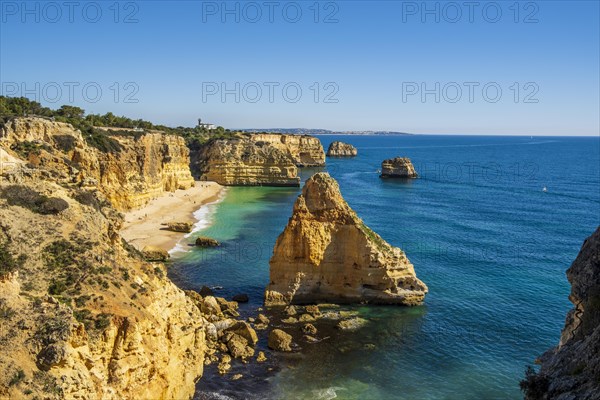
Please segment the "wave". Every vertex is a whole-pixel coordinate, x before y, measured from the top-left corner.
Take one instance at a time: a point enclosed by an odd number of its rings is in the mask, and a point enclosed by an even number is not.
[[[314,398],[320,400],[331,400],[337,398],[337,391],[343,390],[347,390],[345,388],[341,387],[330,387],[328,388],[316,390],[313,391]]]

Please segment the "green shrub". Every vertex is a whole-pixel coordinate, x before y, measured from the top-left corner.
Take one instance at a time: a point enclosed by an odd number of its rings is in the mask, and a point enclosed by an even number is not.
[[[0,300],[0,319],[11,319],[16,313],[13,309],[6,305],[5,299],[1,299],[3,300]]]
[[[86,205],[92,207],[97,210],[100,210],[101,205],[95,194],[93,192],[84,190],[79,190],[74,196],[75,200],[76,200],[81,204]]]
[[[61,280],[53,280],[49,286],[48,291],[49,295],[61,295],[67,288],[67,286],[65,282]]]
[[[42,150],[49,152],[52,150],[51,147],[44,143],[41,143],[29,141],[23,141],[15,144],[11,146],[11,149],[17,153],[22,159],[27,159],[30,154],[40,155]]]
[[[13,386],[17,385],[24,380],[26,376],[24,371],[22,369],[18,369],[13,375],[10,381],[9,382],[9,386]]]
[[[20,266],[17,259],[16,261],[8,250],[8,244],[3,242],[0,246],[0,275],[4,275],[16,271]]]
[[[66,239],[61,239],[48,245],[44,249],[43,256],[46,266],[51,269],[62,268],[75,264],[78,256],[79,249]]]
[[[54,140],[56,147],[60,150],[64,152],[68,152],[73,150],[76,146],[77,141],[75,137],[70,135],[56,135],[58,136],[54,136]]]

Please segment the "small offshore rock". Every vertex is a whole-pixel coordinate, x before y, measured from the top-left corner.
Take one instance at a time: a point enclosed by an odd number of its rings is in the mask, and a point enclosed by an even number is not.
[[[261,350],[258,354],[256,361],[260,363],[267,361],[267,359],[264,352],[262,351]]]
[[[305,334],[309,335],[313,335],[317,334],[317,329],[313,324],[307,323],[309,324],[305,324],[302,328],[302,332]]]
[[[247,303],[249,300],[249,298],[247,294],[238,294],[234,296],[233,296],[232,300],[237,302],[240,303]]]
[[[238,380],[242,378],[244,376],[241,374],[236,374],[232,376],[231,380]]]
[[[367,320],[357,317],[356,317],[349,319],[340,321],[337,325],[336,327],[342,330],[355,330],[360,328],[366,324]]]
[[[335,141],[330,144],[327,152],[327,156],[332,157],[352,157],[357,155],[358,153],[357,149],[353,145],[339,141]]]
[[[285,311],[288,316],[292,316],[297,315],[297,311],[295,307],[295,306],[292,305],[285,308]]]
[[[410,159],[405,157],[395,157],[397,158],[384,160],[382,163],[381,172],[380,178],[406,178],[410,179],[417,178],[418,175]]]
[[[231,332],[235,334],[239,335],[244,338],[252,345],[256,344],[258,341],[258,337],[254,329],[247,323],[243,321],[238,321],[224,331],[227,332]]]
[[[270,322],[269,318],[268,318],[263,314],[259,314],[257,318],[258,321],[262,324],[268,325]]]
[[[305,307],[306,314],[307,313],[311,315],[316,318],[317,317],[321,315],[321,313],[319,307],[316,305],[309,305]]]
[[[303,314],[299,317],[299,321],[302,322],[313,322],[316,320],[312,315],[308,314]]]
[[[203,297],[209,296],[213,296],[214,294],[213,290],[210,288],[206,286],[202,286],[202,287],[198,293]]]
[[[282,330],[278,329],[275,329],[269,333],[268,340],[268,347],[273,350],[277,351],[286,352],[292,352],[291,346],[292,340],[292,336],[288,334]]]
[[[293,317],[289,317],[287,318],[282,320],[281,322],[287,324],[294,324],[298,323],[298,319]]]
[[[214,239],[208,237],[204,237],[203,236],[196,238],[195,244],[199,247],[219,247],[221,243]]]

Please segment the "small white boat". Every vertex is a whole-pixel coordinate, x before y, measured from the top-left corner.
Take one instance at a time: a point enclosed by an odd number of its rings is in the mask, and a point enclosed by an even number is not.
[[[543,192],[547,192],[547,187],[544,186],[542,190]]]

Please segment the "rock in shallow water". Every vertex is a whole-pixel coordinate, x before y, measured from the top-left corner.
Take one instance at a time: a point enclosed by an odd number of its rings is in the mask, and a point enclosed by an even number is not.
[[[220,244],[217,240],[207,237],[202,236],[197,238],[195,242],[196,246],[201,247],[216,247],[220,246]]]
[[[288,352],[292,351],[291,346],[292,340],[292,336],[283,331],[279,329],[275,329],[269,333],[268,342],[268,347],[273,350],[278,351],[284,352]]]
[[[384,160],[382,163],[381,174],[381,178],[408,178],[410,179],[419,177],[410,159],[405,157],[404,158],[396,157],[397,158]]]

